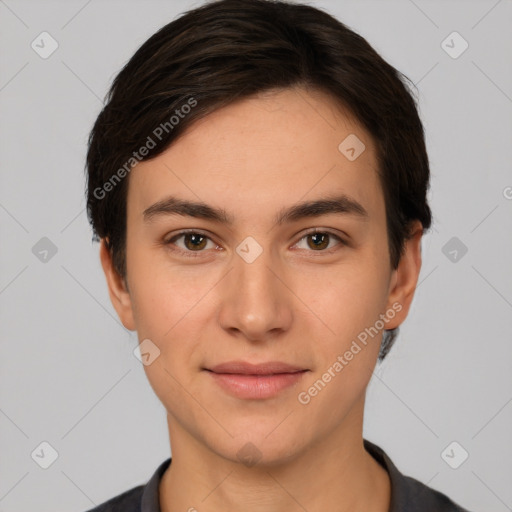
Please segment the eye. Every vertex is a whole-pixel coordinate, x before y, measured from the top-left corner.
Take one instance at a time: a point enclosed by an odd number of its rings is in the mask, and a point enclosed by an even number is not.
[[[191,253],[198,253],[205,252],[204,249],[211,248],[217,248],[218,246],[209,237],[202,233],[194,231],[183,231],[164,241],[164,244],[168,246],[175,246],[179,252],[189,253],[187,256],[196,256],[196,254],[190,254]],[[210,242],[210,247],[208,247],[208,242]]]
[[[296,245],[296,246],[300,248],[305,248],[298,245],[302,242],[305,241],[307,248],[311,249],[316,252],[329,252],[325,249],[331,249],[330,242],[334,240],[339,242],[333,246],[342,245],[346,245],[344,241],[337,235],[329,231],[315,230],[311,232],[304,235]]]

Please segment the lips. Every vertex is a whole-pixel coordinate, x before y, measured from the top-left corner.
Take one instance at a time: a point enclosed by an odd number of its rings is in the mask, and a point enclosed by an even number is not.
[[[222,390],[239,399],[250,400],[257,400],[274,398],[287,388],[297,385],[308,370],[301,367],[281,362],[268,362],[257,364],[253,364],[242,361],[233,361],[213,366],[206,370],[213,380]]]
[[[242,361],[233,361],[220,364],[207,369],[210,371],[220,374],[258,375],[269,375],[290,373],[294,373],[307,370],[301,367],[281,362],[274,361],[266,362],[258,364],[254,364]]]

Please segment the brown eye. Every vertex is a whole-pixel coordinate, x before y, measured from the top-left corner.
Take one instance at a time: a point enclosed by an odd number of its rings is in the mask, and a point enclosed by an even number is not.
[[[190,231],[187,231],[179,233],[163,243],[169,247],[178,252],[184,253],[186,255],[196,255],[190,253],[197,253],[198,256],[201,253],[206,253],[205,249],[218,247],[209,237],[202,233]],[[212,244],[208,247],[208,243]]]
[[[324,233],[315,233],[307,235],[308,243],[309,247],[316,250],[319,249],[325,249],[329,244],[329,235]]]
[[[346,245],[342,239],[338,236],[333,233],[326,231],[316,231],[305,234],[297,244],[298,248],[303,248],[317,252],[327,252],[327,249],[330,249],[337,245],[343,246]],[[306,247],[300,245],[304,242],[302,241],[306,241]],[[333,241],[337,241],[339,243],[332,244]]]
[[[199,234],[183,234],[184,240],[184,244],[186,248],[193,251],[197,249],[198,250],[203,249],[206,245],[207,237]]]

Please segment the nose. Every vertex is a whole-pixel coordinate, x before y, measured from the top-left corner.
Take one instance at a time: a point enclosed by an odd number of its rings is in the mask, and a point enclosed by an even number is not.
[[[252,342],[274,339],[285,332],[290,328],[293,317],[293,295],[286,281],[286,275],[282,265],[278,261],[274,261],[269,250],[265,250],[253,261],[244,259],[240,254],[234,254],[233,261],[233,268],[226,277],[220,291],[221,297],[221,306],[219,316],[221,327],[231,335],[246,339]]]

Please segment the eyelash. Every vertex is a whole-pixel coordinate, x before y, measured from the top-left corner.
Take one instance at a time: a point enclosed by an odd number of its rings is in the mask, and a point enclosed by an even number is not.
[[[312,250],[306,252],[314,252],[331,254],[338,246],[347,246],[348,244],[338,235],[328,230],[322,230],[318,228],[314,228],[314,229],[302,235],[301,237],[294,245],[298,244],[305,238],[311,235],[318,234],[325,234],[337,240],[339,243],[329,249],[316,251]],[[213,241],[207,234],[197,230],[190,229],[181,231],[163,242],[165,246],[169,246],[174,245],[174,242],[185,235],[189,234],[193,234],[202,236],[213,242]],[[188,257],[201,257],[206,250],[195,251],[185,250],[174,246],[171,250],[182,254]]]

